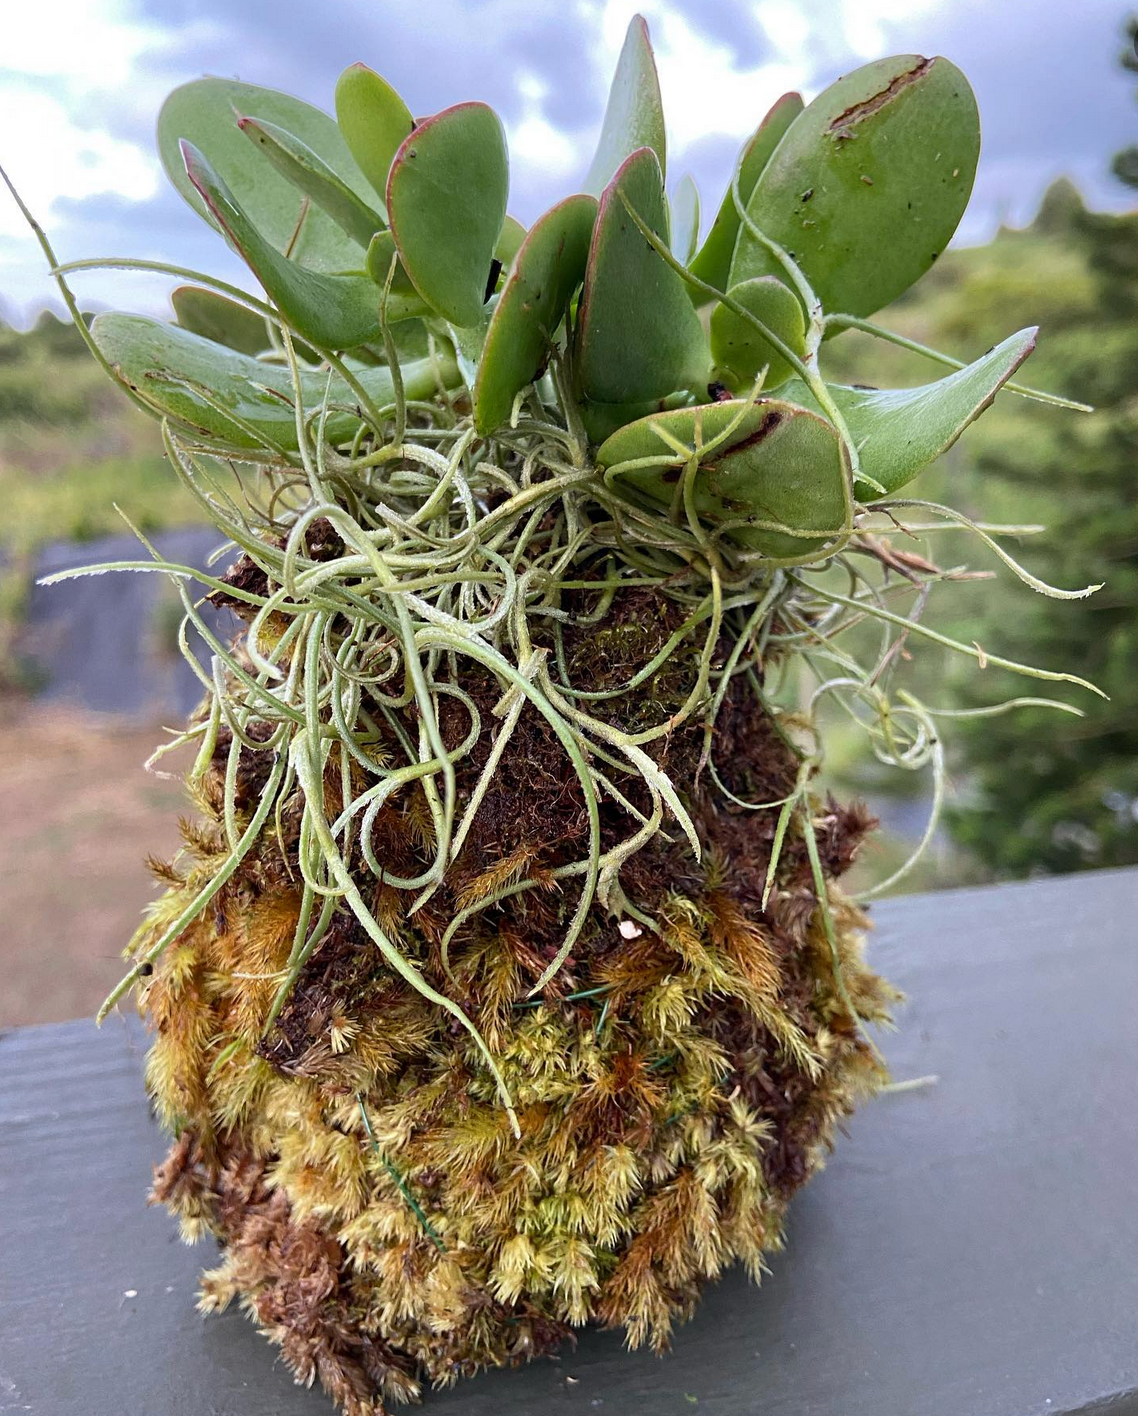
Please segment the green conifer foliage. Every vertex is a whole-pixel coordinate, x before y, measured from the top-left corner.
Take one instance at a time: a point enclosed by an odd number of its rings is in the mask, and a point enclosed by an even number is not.
[[[1111,699],[1080,719],[1027,710],[1022,714],[961,722],[955,751],[960,780],[972,787],[968,805],[951,813],[952,832],[998,877],[1138,863],[1138,612],[1138,216],[1090,213],[1065,181],[1049,190],[1032,229],[1004,233],[985,251],[960,253],[954,299],[958,313],[943,335],[974,344],[994,336],[998,323],[1027,308],[1044,312],[1046,334],[1034,360],[1040,379],[1062,378],[1064,389],[1097,408],[1092,418],[1057,418],[1051,410],[1006,406],[976,434],[967,502],[1022,508],[1026,520],[1046,525],[1030,542],[1032,569],[1054,584],[1072,585],[1092,574],[1105,588],[1057,614],[1025,587],[1002,581],[996,595],[974,596],[973,636],[1019,656],[1063,663],[1102,687]],[[993,689],[975,678],[959,685],[969,703],[992,702]]]

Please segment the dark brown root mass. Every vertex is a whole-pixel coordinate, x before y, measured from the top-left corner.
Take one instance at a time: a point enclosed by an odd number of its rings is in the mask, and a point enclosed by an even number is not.
[[[653,927],[594,908],[571,956],[538,999],[526,999],[562,940],[580,881],[551,874],[586,854],[588,831],[583,789],[546,719],[527,706],[518,720],[463,850],[432,897],[408,918],[408,897],[371,875],[358,848],[349,863],[378,921],[434,986],[459,1002],[489,1044],[514,1099],[522,1135],[517,1141],[470,1034],[393,973],[350,912],[337,912],[271,1029],[264,1030],[298,915],[297,812],[291,802],[208,911],[162,955],[141,999],[155,1031],[147,1078],[162,1119],[179,1138],[155,1180],[154,1196],[178,1215],[189,1237],[211,1230],[223,1244],[224,1262],[204,1279],[203,1304],[214,1309],[238,1298],[282,1350],[299,1381],[319,1380],[348,1414],[367,1416],[434,1383],[550,1352],[584,1322],[624,1327],[630,1342],[665,1346],[674,1321],[689,1315],[703,1283],[740,1258],[757,1278],[763,1253],[778,1246],[786,1201],[821,1163],[837,1125],[883,1078],[860,1021],[884,1019],[893,994],[860,960],[861,915],[831,889],[837,952],[825,934],[805,847],[789,832],[768,909],[761,902],[778,811],[746,811],[714,786],[699,716],[648,745],[688,806],[704,846],[702,864],[672,825],[625,864],[620,887]],[[593,690],[623,686],[663,645],[683,618],[672,600],[633,590],[588,624],[593,598],[582,594],[572,621],[540,643],[572,685]],[[729,687],[711,742],[721,782],[744,801],[778,801],[793,789],[800,761],[741,673]],[[144,931],[144,944],[164,929],[225,855],[221,788],[230,741],[224,738],[199,794],[205,820],[188,832],[189,855]],[[691,692],[700,645],[686,643],[638,690],[589,703],[589,711],[635,732],[670,720]],[[406,792],[379,813],[371,844],[388,871],[412,876],[434,858],[431,822],[420,793]],[[481,735],[457,768],[459,801],[469,800],[499,732],[502,686],[484,669],[463,665],[460,685],[479,710]],[[848,867],[872,820],[833,801],[813,804],[819,850],[830,883]],[[268,755],[243,746],[238,762],[238,810],[248,814],[264,783]],[[627,837],[637,823],[609,797],[601,805],[604,849]],[[445,697],[441,726],[449,748],[467,737],[470,709]],[[449,974],[442,948],[447,925],[462,910],[472,911],[449,945]],[[630,776],[619,787],[644,812],[649,798]],[[324,784],[331,809],[341,788],[337,762]],[[527,888],[475,910],[515,885]]]

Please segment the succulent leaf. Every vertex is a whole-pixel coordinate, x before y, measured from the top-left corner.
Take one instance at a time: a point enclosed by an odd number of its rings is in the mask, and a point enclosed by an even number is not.
[[[746,210],[756,226],[797,260],[826,311],[866,316],[897,298],[932,265],[958,226],[972,188],[979,151],[979,123],[974,95],[962,73],[946,59],[905,55],[874,62],[837,81],[810,104],[789,127],[755,184]],[[744,228],[739,234],[730,273],[731,284],[763,274],[786,277],[777,260]]]
[[[698,189],[690,174],[685,174],[677,186],[672,199],[671,244],[673,253],[683,264],[688,265],[694,255],[698,241],[700,222],[700,201]]]
[[[401,365],[426,357],[430,354],[432,346],[449,354],[441,340],[432,337],[432,333],[422,318],[411,318],[391,325],[389,333]]]
[[[645,239],[629,212],[629,205],[651,231],[667,241],[667,213],[660,167],[654,152],[645,146],[628,157],[602,195],[593,232],[577,324],[577,372],[584,397],[601,403],[626,404],[661,398],[677,390],[705,386],[710,359],[705,335],[682,278]]]
[[[447,109],[421,123],[403,143],[393,161],[388,181],[387,202],[390,225],[404,266],[423,299],[449,322],[459,326],[475,325],[483,309],[489,275],[505,219],[508,190],[508,161],[504,134],[498,116],[484,103],[464,103]]]
[[[803,102],[799,93],[791,92],[780,97],[745,144],[738,160],[740,197],[747,204],[758,179],[786,130],[803,110]],[[741,223],[730,185],[706,238],[690,265],[692,273],[718,290],[727,290],[732,260]]]
[[[481,310],[475,323],[464,326],[447,325],[447,330],[454,350],[463,385],[473,394],[486,339],[491,320],[498,301],[496,294]]]
[[[785,381],[793,371],[791,365],[754,326],[724,304],[716,304],[710,319],[711,352],[717,368],[726,371],[738,392],[748,391],[764,366],[767,370],[763,388],[771,388]],[[763,323],[800,357],[805,351],[806,319],[801,302],[789,288],[773,276],[764,276],[745,281],[731,288],[729,296]]]
[[[236,351],[251,355],[264,351],[269,345],[269,337],[264,317],[221,294],[201,287],[180,286],[171,293],[171,301],[179,327]]]
[[[504,272],[508,273],[527,233],[525,226],[513,216],[506,214],[494,253],[496,259],[500,261]]]
[[[234,448],[263,449],[266,445],[293,452],[298,448],[293,389],[289,370],[281,365],[268,363],[210,341],[193,332],[146,317],[114,313],[98,315],[91,328],[96,343],[121,380],[157,412],[202,436]],[[324,430],[332,442],[348,441],[360,426],[356,394],[337,376],[333,376],[329,396],[332,407]],[[451,385],[458,381],[454,361],[445,355],[437,360],[423,359],[401,366],[407,397],[429,397],[437,390],[436,371]],[[377,366],[356,371],[357,379],[378,406],[390,403],[394,393],[389,369]],[[299,374],[306,411],[318,409],[329,387],[328,372],[312,370]],[[226,416],[228,409],[241,423]]]
[[[223,233],[255,274],[289,326],[320,349],[350,349],[380,335],[379,296],[375,283],[364,274],[324,274],[309,270],[280,254],[263,236],[204,157],[188,142],[182,143],[186,172]],[[389,320],[423,313],[424,306],[417,295],[393,295],[388,305]]]
[[[598,204],[592,196],[580,194],[565,199],[537,220],[518,250],[488,327],[474,388],[474,413],[477,430],[484,435],[507,421],[515,395],[539,374],[554,336],[563,319],[571,297],[583,280]]]
[[[667,400],[652,399],[626,403],[610,403],[591,401],[581,404],[580,411],[583,425],[591,444],[600,445],[620,429],[650,414],[662,411],[662,406]]]
[[[394,237],[390,230],[377,231],[369,242],[366,258],[366,269],[371,278],[382,290],[386,283],[392,260],[396,256],[396,264],[392,279],[391,294],[407,298],[419,298],[402,262],[398,260]]]
[[[860,468],[893,494],[948,449],[987,406],[1034,349],[1036,328],[1029,328],[1011,336],[975,362],[933,383],[913,388],[883,390],[833,386],[829,389],[859,450]],[[805,385],[796,380],[785,385],[780,392],[785,397],[813,408],[818,407]]]
[[[415,126],[410,110],[395,89],[377,73],[361,62],[346,69],[338,80],[335,93],[335,108],[338,125],[351,154],[374,190],[384,198],[391,164],[399,147]]]
[[[649,146],[655,153],[662,173],[666,173],[666,133],[659,83],[646,22],[637,14],[630,22],[612,82],[597,149],[583,188],[588,193],[599,197],[624,162],[638,149]]]
[[[266,120],[243,116],[237,119],[238,126],[261,150],[275,169],[326,212],[345,233],[365,249],[374,233],[384,228],[385,220],[375,209],[362,199],[305,143],[281,127]]]
[[[738,418],[731,435],[701,462],[695,474],[694,503],[701,519],[713,524],[732,523],[728,535],[734,542],[774,557],[800,558],[826,545],[849,524],[848,473],[841,446],[832,424],[814,413],[781,399],[764,399],[752,404],[734,400],[652,414],[610,435],[597,452],[598,465],[607,469],[646,458],[660,457],[659,466],[632,467],[616,476],[615,485],[629,484],[653,502],[672,505],[683,470],[683,460],[672,450],[675,439],[694,452],[723,433]]]
[[[192,207],[214,227],[219,225],[186,173],[179,146],[184,138],[203,152],[266,241],[278,252],[287,252],[299,263],[314,270],[337,271],[359,265],[359,249],[326,212],[312,206],[287,177],[267,169],[262,157],[237,127],[236,116],[246,114],[275,123],[297,137],[370,205],[378,200],[349,151],[337,125],[329,115],[287,94],[231,80],[208,78],[185,84],[169,95],[160,112],[157,132],[160,155],[168,176]]]

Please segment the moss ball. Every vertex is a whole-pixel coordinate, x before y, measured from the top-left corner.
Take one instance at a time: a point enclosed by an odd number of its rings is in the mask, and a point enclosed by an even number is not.
[[[702,730],[686,727],[652,745],[699,829],[700,859],[676,831],[655,835],[608,885],[567,958],[538,995],[581,886],[557,867],[581,856],[585,809],[572,768],[542,717],[528,709],[517,716],[469,835],[441,887],[418,901],[365,868],[357,838],[352,868],[374,917],[431,985],[460,1005],[494,1056],[515,1109],[518,1135],[472,1034],[396,972],[340,901],[273,1015],[303,912],[298,805],[286,791],[250,854],[142,981],[141,1006],[155,1033],[146,1075],[160,1118],[176,1138],[154,1186],[191,1240],[209,1232],[222,1244],[222,1263],[203,1278],[202,1306],[214,1311],[237,1299],[281,1351],[299,1381],[319,1380],[347,1414],[364,1416],[465,1375],[551,1353],[585,1323],[623,1328],[630,1344],[663,1348],[706,1282],[741,1260],[757,1281],[765,1254],[779,1247],[787,1201],[827,1155],[837,1125],[885,1076],[861,1022],[884,1019],[894,994],[861,960],[863,918],[834,885],[871,823],[859,809],[812,801],[830,927],[823,917],[804,843],[787,835],[766,907],[762,894],[779,813],[745,811],[734,798],[776,799],[792,789],[799,762],[742,678],[715,723],[719,773],[713,782],[701,760]],[[231,742],[222,734],[212,767],[193,784],[199,810],[179,859],[157,869],[168,890],[151,910],[134,950],[161,936],[228,854],[224,780]],[[570,633],[562,650],[578,681],[622,683],[674,629],[673,617],[626,595],[591,629]],[[457,770],[460,801],[476,790],[501,730],[500,683],[471,671],[441,723],[449,746],[470,736],[473,703],[478,737]],[[422,791],[393,794],[371,824],[371,851],[393,875],[410,876],[433,852],[432,819]],[[672,657],[635,696],[610,700],[615,720],[659,721],[691,688],[694,661]],[[236,824],[246,824],[272,758],[252,726],[236,756]],[[627,836],[631,813],[648,809],[631,792],[602,806],[604,842]],[[345,779],[334,756],[324,773],[328,811],[334,816]]]

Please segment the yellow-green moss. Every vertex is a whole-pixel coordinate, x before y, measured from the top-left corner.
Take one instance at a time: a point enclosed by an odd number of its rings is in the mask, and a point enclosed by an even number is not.
[[[155,1184],[191,1239],[210,1229],[224,1243],[224,1261],[204,1278],[203,1305],[213,1310],[238,1299],[281,1349],[300,1381],[318,1378],[347,1412],[360,1416],[485,1366],[515,1363],[552,1350],[577,1326],[592,1321],[623,1327],[631,1344],[665,1345],[675,1321],[690,1314],[701,1285],[738,1259],[758,1278],[764,1253],[778,1247],[789,1194],[823,1161],[836,1124],[883,1081],[880,1066],[860,1030],[860,1020],[883,1018],[893,995],[861,962],[862,916],[831,889],[842,989],[802,855],[788,849],[768,911],[756,905],[753,829],[704,796],[700,821],[714,841],[704,865],[656,899],[657,930],[595,914],[584,946],[539,1001],[524,1001],[537,968],[517,906],[507,901],[451,949],[451,988],[493,1049],[518,1112],[518,1141],[470,1034],[391,972],[373,947],[336,923],[309,962],[277,1027],[261,1035],[292,942],[300,896],[271,833],[209,910],[160,959],[141,996],[155,1033],[146,1076],[161,1119],[179,1137]],[[152,912],[141,942],[161,932],[225,852],[207,781],[190,861]],[[441,920],[426,914],[400,926],[400,945],[439,986]],[[390,808],[387,830],[410,832],[406,809]],[[848,856],[864,823],[852,815],[844,826]],[[656,851],[659,880],[670,866],[663,846]],[[753,723],[752,739],[778,751]]]

